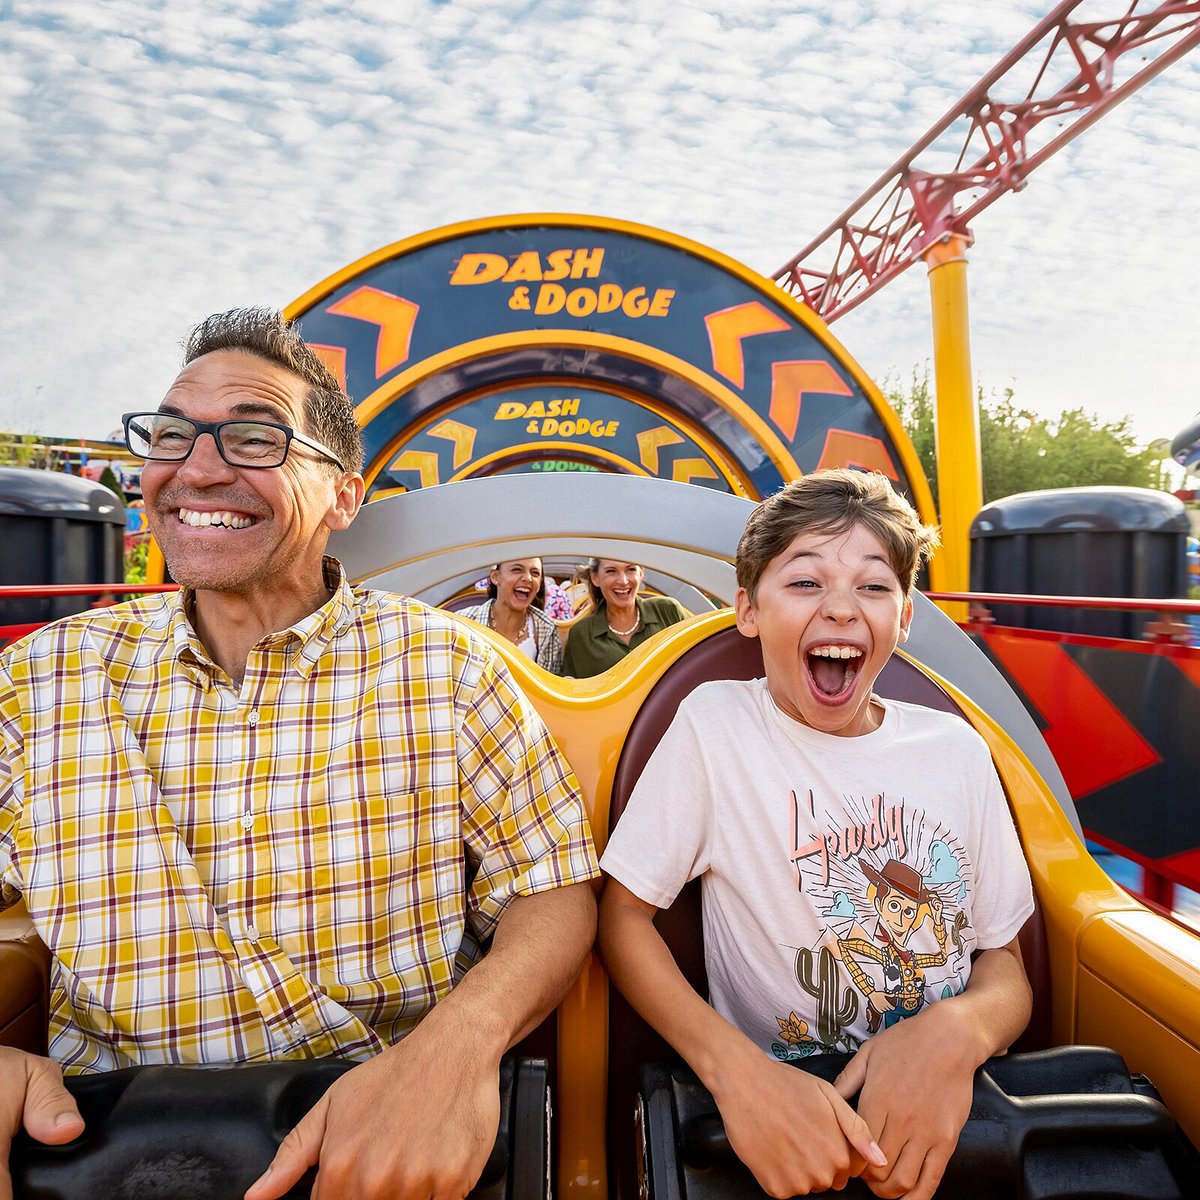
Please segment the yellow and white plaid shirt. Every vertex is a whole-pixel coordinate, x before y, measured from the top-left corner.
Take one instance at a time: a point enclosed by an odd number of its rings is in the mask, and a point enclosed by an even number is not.
[[[225,1062],[336,1055],[363,1059],[401,1037],[455,984],[511,898],[596,876],[595,854],[574,778],[543,725],[490,648],[453,618],[392,594],[349,588],[336,561],[325,561],[331,601],[290,629],[263,639],[251,653],[240,689],[209,658],[187,619],[187,593],[149,598],[68,619],[32,634],[0,655],[0,908],[22,894],[40,935],[53,950],[50,1052],[72,1074],[156,1062]]]

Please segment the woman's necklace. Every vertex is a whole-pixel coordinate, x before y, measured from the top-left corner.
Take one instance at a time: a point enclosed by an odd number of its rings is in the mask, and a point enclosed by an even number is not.
[[[530,640],[532,636],[532,622],[531,615],[526,611],[524,623],[515,635],[510,635],[499,629],[495,619],[495,604],[493,603],[488,614],[488,625],[518,646],[523,642]]]
[[[639,611],[636,616],[634,623],[630,628],[623,630],[616,628],[609,622],[608,627],[610,632],[619,637],[623,637],[630,636],[636,632],[641,625],[641,616]]]

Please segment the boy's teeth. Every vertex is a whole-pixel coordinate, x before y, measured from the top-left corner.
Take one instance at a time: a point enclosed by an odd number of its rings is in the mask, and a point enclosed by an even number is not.
[[[821,646],[809,651],[814,656],[835,659],[847,659],[861,657],[862,651],[854,647],[842,645],[843,646]]]

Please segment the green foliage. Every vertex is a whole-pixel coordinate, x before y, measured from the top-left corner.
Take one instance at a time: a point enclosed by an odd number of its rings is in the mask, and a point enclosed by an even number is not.
[[[913,444],[937,504],[937,492],[934,401],[927,365],[922,375],[915,366],[906,391],[897,383],[884,379],[885,398],[898,415]]]
[[[125,583],[131,585],[146,582],[146,575],[148,551],[149,544],[148,540],[143,540],[135,545],[126,558],[125,573]]]
[[[121,486],[118,478],[112,467],[106,465],[101,474],[98,481],[100,485],[106,487],[116,495],[124,506],[126,502],[124,492]]]
[[[14,466],[40,469],[61,470],[62,463],[53,452],[53,448],[36,434],[16,434],[0,433],[0,466]]]
[[[1057,417],[1045,417],[1017,405],[1011,387],[1000,396],[985,397],[981,387],[978,394],[984,503],[1022,491],[1096,485],[1116,485],[1170,490],[1169,479],[1154,451],[1139,446],[1128,417],[1108,423],[1080,408],[1063,410]],[[885,380],[885,394],[911,438],[937,502],[934,397],[927,365],[923,372],[915,368],[907,388]]]

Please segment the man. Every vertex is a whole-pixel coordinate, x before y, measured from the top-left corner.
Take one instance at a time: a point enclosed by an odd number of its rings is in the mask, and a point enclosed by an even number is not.
[[[462,1197],[478,1178],[496,1135],[500,1055],[552,1009],[575,976],[594,936],[594,855],[571,773],[496,656],[451,618],[399,597],[348,587],[339,563],[323,555],[329,532],[349,526],[363,500],[362,443],[348,400],[300,335],[269,310],[239,310],[206,319],[186,343],[184,367],[157,411],[124,417],[128,447],[145,460],[142,482],[149,524],[181,592],[71,618],[36,633],[0,658],[0,902],[22,896],[53,957],[49,1060],[0,1050],[0,1200],[8,1200],[7,1137],[22,1124],[35,1139],[57,1144],[78,1135],[83,1125],[58,1076],[153,1062],[232,1062],[336,1055],[365,1061],[338,1081],[288,1139],[247,1200],[277,1199],[317,1163],[316,1198]],[[466,971],[488,937],[491,951]]]

